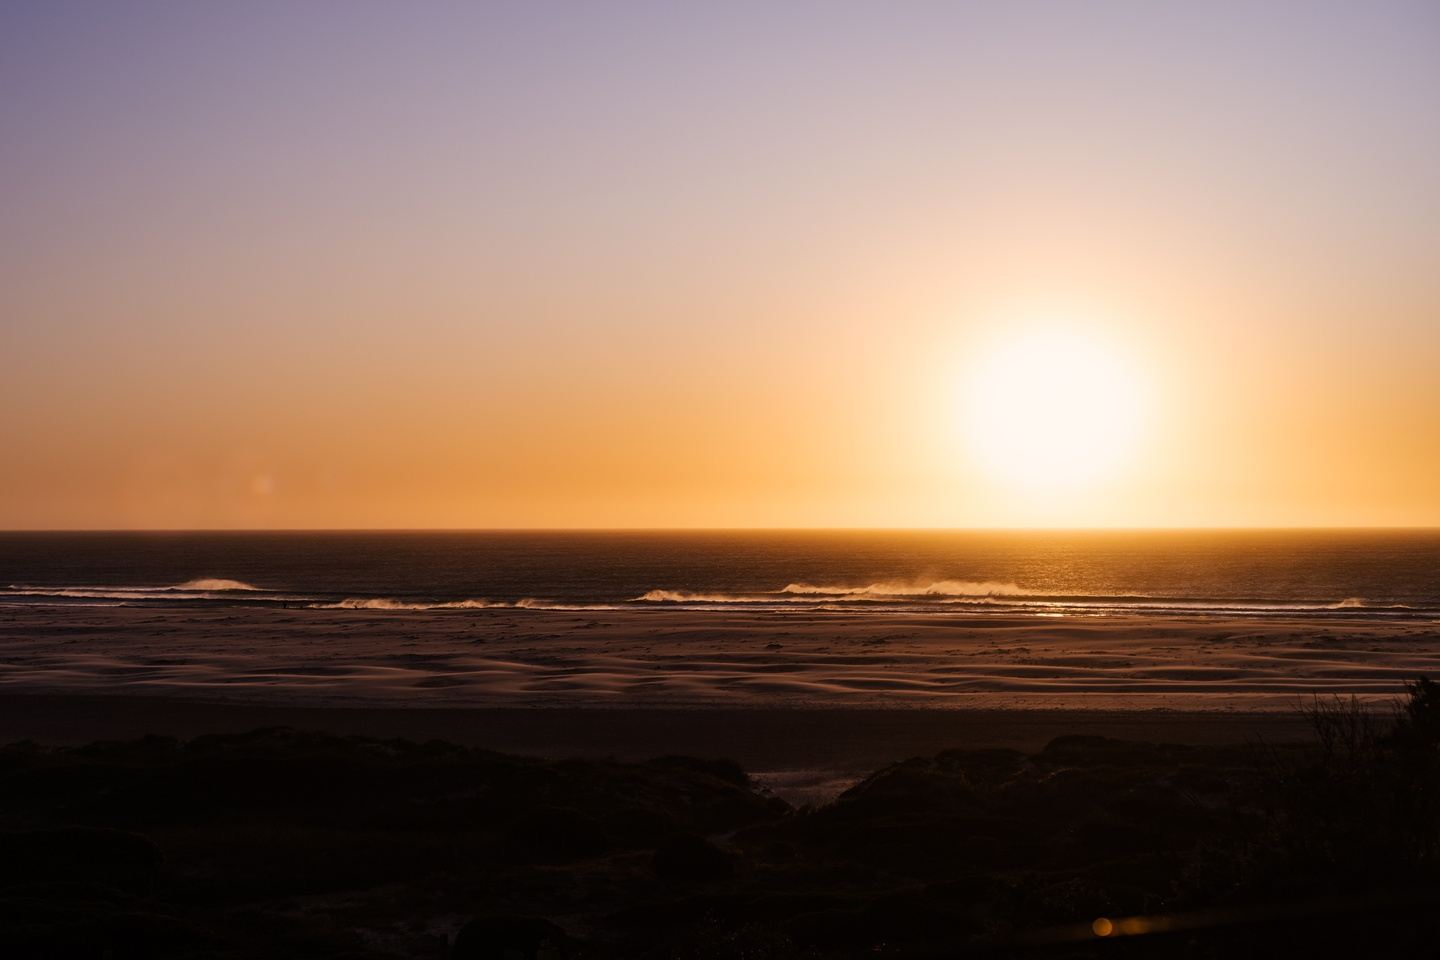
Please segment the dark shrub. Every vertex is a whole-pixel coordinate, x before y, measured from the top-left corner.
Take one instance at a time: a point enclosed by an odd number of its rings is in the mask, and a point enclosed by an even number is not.
[[[738,787],[747,788],[751,785],[749,776],[735,761],[728,759],[707,759],[682,756],[664,756],[648,761],[650,766],[688,771],[694,773],[703,773]]]
[[[451,951],[452,960],[538,960],[542,957],[564,957],[573,941],[556,925],[542,918],[519,916],[493,916],[472,919],[463,926],[457,935]]]
[[[4,886],[53,882],[90,882],[128,891],[143,891],[152,887],[163,857],[156,844],[144,836],[119,830],[73,827],[49,830],[0,834],[0,881]]]
[[[691,835],[678,835],[662,843],[656,850],[653,857],[653,864],[657,875],[666,880],[697,883],[723,880],[732,877],[734,870],[730,857],[716,846],[703,838]]]

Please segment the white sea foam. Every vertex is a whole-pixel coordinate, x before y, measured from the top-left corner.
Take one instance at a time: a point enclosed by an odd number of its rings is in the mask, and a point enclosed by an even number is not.
[[[266,593],[259,588],[239,581],[207,578],[169,586],[144,586],[72,585],[54,586],[13,584],[0,593],[18,596],[42,596],[84,599],[158,600],[210,599],[213,594],[231,592]]]
[[[682,590],[653,589],[635,598],[635,602],[666,603],[730,603],[757,602],[767,598],[763,595],[755,595],[695,592]]]
[[[556,601],[533,598],[524,598],[512,604],[498,604],[502,606],[510,606],[521,609],[555,610],[566,611],[595,611],[618,610],[625,609],[621,605],[606,603],[580,603]]]
[[[220,578],[196,578],[169,589],[200,591],[259,591],[258,587],[236,580]]]
[[[843,585],[819,585],[804,583],[790,583],[779,592],[787,594],[839,597],[976,597],[1019,596],[1028,593],[1015,583],[996,581],[975,581],[947,579],[932,581],[919,580],[909,581],[881,581],[857,586]]]
[[[1026,596],[1027,592],[1014,583],[995,581],[946,580],[883,581],[860,585],[811,584],[795,581],[778,590],[759,593],[721,593],[666,589],[653,589],[635,598],[636,602],[663,603],[783,603],[813,602],[819,598],[832,602],[924,598],[980,598]]]
[[[1390,610],[1410,610],[1415,609],[1412,605],[1397,603],[1380,603],[1372,602],[1362,597],[1348,597],[1337,603],[1329,605],[1328,609],[1367,609]]]
[[[310,609],[344,609],[365,610],[420,611],[440,609],[482,609],[511,607],[513,604],[482,599],[469,599],[457,601],[437,602],[424,602],[406,601],[390,598],[369,598],[355,597],[333,602],[320,602],[308,604]]]
[[[317,602],[306,605],[311,609],[333,609],[403,611],[461,610],[472,609],[526,609],[580,611],[617,610],[624,608],[615,604],[603,604],[571,603],[533,598],[524,598],[513,602],[480,598],[475,598],[453,601],[440,601],[430,602],[401,600],[392,598],[372,598],[354,597],[335,602]]]
[[[224,603],[301,605],[311,609],[406,612],[480,610],[605,611],[668,606],[695,609],[742,609],[754,611],[808,610],[893,612],[980,609],[1036,614],[1093,616],[1171,614],[1262,616],[1311,615],[1402,617],[1417,615],[1415,607],[1352,596],[1337,600],[1195,598],[1151,596],[1066,596],[1029,591],[1012,582],[922,578],[849,584],[792,582],[779,589],[733,592],[657,588],[626,600],[538,598],[507,600],[472,598],[453,600],[355,596],[343,598],[281,593],[232,579],[199,578],[171,586],[41,585],[13,584],[0,588],[0,602],[61,603],[67,600],[90,604],[105,600],[125,604]]]

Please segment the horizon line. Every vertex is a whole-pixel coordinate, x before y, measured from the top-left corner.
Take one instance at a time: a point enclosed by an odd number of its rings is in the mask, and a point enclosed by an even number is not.
[[[0,534],[259,534],[418,533],[447,534],[485,533],[821,533],[832,532],[920,533],[1165,532],[1339,532],[1343,531],[1440,532],[1440,524],[1225,525],[1020,526],[634,526],[422,527],[92,527],[2,528]]]

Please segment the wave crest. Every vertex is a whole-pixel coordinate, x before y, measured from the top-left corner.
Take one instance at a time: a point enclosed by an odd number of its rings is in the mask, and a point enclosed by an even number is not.
[[[236,580],[219,578],[197,578],[178,585],[170,589],[185,590],[216,591],[256,591],[261,588]]]
[[[997,581],[971,581],[948,579],[935,581],[882,581],[859,586],[835,585],[818,585],[803,583],[790,583],[780,593],[810,596],[837,597],[915,597],[919,596],[968,597],[1017,596],[1027,592],[1014,583]]]
[[[515,606],[512,604],[481,599],[471,599],[443,602],[423,602],[405,601],[389,598],[370,598],[356,597],[328,603],[312,603],[307,606],[312,609],[345,609],[368,610],[419,611],[442,609],[483,609]]]
[[[1410,610],[1415,608],[1408,604],[1394,603],[1384,603],[1372,602],[1363,597],[1348,597],[1340,601],[1329,605],[1328,609],[1366,609],[1389,610]]]
[[[319,602],[307,604],[308,609],[403,611],[465,610],[478,609],[528,609],[574,611],[595,611],[624,609],[614,604],[596,603],[570,603],[532,598],[524,598],[513,602],[478,598],[450,601],[440,601],[430,602],[401,600],[392,598],[373,598],[355,597],[333,602]]]
[[[752,602],[760,598],[753,596],[696,592],[681,590],[653,589],[635,598],[635,602],[707,603]]]
[[[879,600],[924,597],[953,598],[981,598],[1028,595],[1026,591],[1012,582],[946,580],[882,581],[861,585],[816,584],[793,582],[778,590],[755,593],[712,593],[667,589],[652,589],[635,598],[633,602],[666,603],[727,603],[802,602],[821,598],[834,601],[857,600]]]

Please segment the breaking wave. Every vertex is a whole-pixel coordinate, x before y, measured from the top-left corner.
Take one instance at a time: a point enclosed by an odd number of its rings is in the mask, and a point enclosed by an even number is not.
[[[401,600],[390,598],[365,598],[355,597],[333,602],[317,602],[306,604],[309,609],[403,611],[459,610],[474,609],[531,609],[554,610],[615,610],[624,608],[615,604],[595,604],[569,603],[531,598],[524,598],[513,602],[483,599],[472,599],[430,602]]]
[[[495,607],[509,607],[515,604],[477,599],[431,603],[405,601],[388,598],[358,598],[348,598],[334,602],[319,602],[306,605],[311,609],[336,609],[414,611],[441,609],[485,609]]]
[[[1336,603],[1329,605],[1328,609],[1340,610],[1347,609],[1409,610],[1415,609],[1412,605],[1396,603],[1374,603],[1363,597],[1348,597]]]
[[[934,598],[984,598],[1026,596],[1028,592],[1013,583],[994,581],[941,580],[935,581],[916,580],[912,581],[881,581],[858,586],[842,585],[821,585],[793,582],[778,590],[753,593],[721,593],[666,589],[652,589],[635,598],[633,602],[654,603],[695,603],[712,604],[739,603],[743,604],[830,601],[877,601]]]
[[[780,593],[810,596],[841,597],[977,597],[1022,596],[1028,593],[1014,583],[995,581],[972,581],[947,579],[935,581],[881,581],[860,586],[818,585],[803,583],[789,583]]]
[[[443,596],[375,596],[290,592],[264,588],[233,579],[205,577],[169,586],[47,585],[12,584],[0,587],[0,604],[165,606],[169,605],[278,607],[341,611],[406,612],[486,610],[603,611],[662,609],[773,611],[827,611],[857,613],[999,613],[1009,615],[1080,616],[1150,615],[1175,616],[1305,617],[1310,616],[1423,619],[1440,611],[1435,605],[1414,606],[1351,595],[1338,600],[1178,597],[1143,595],[1078,595],[1045,593],[1007,581],[915,578],[856,583],[791,582],[777,589],[727,591],[656,588],[636,595],[602,596],[449,599]]]
[[[183,583],[171,589],[180,590],[213,591],[258,591],[260,588],[240,581],[220,578],[199,578]]]
[[[791,582],[779,590],[726,593],[654,588],[634,598],[630,603],[668,605],[693,609],[732,607],[750,610],[799,610],[843,612],[998,612],[1008,614],[1059,616],[1113,616],[1120,615],[1278,617],[1283,616],[1346,615],[1392,617],[1418,616],[1420,609],[1403,604],[1374,602],[1361,597],[1350,597],[1337,601],[1288,599],[1193,598],[1140,595],[1079,595],[1046,593],[1028,589],[1008,581],[935,580],[918,579],[881,581],[856,585]]]
[[[213,578],[199,578],[175,585],[157,586],[64,585],[56,586],[13,584],[0,591],[0,595],[89,599],[143,600],[169,601],[193,599],[210,599],[215,594],[240,593],[269,594],[261,588],[236,580]]]
[[[732,594],[695,592],[682,590],[654,589],[634,598],[634,602],[658,603],[730,603],[757,602],[767,598],[766,594]]]

